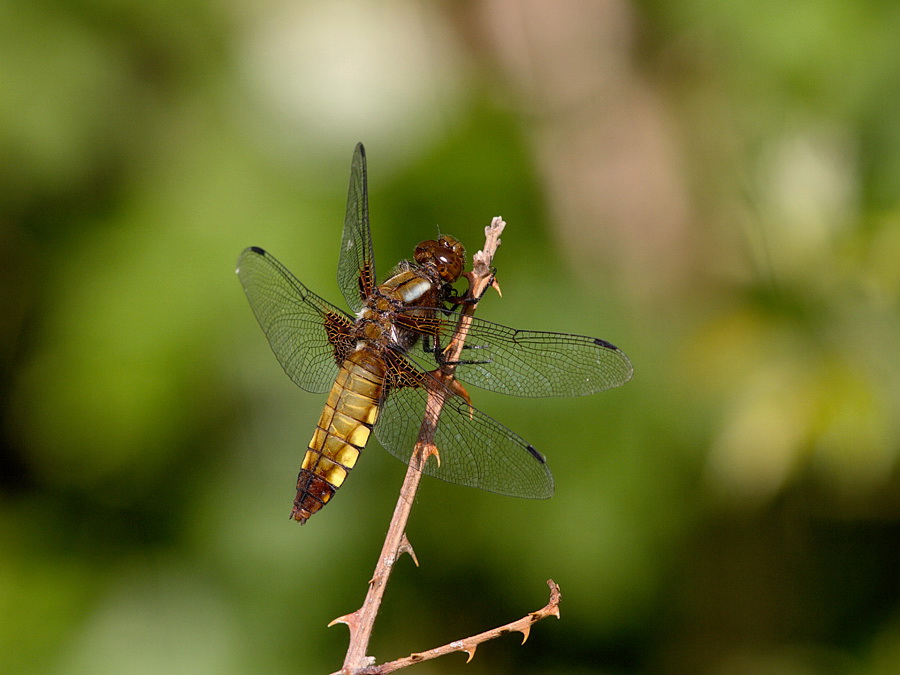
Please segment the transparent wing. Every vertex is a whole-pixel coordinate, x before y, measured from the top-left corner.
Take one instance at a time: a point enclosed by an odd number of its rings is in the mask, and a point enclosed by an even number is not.
[[[553,493],[553,479],[545,460],[534,448],[513,432],[477,409],[470,408],[463,398],[452,393],[431,375],[407,366],[403,379],[408,386],[388,388],[374,431],[381,444],[394,456],[407,464],[410,460],[425,412],[429,384],[442,389],[447,397],[438,422],[435,440],[440,456],[439,465],[434,458],[429,458],[423,473],[451,483],[472,487],[504,495],[525,498],[549,498]]]
[[[338,284],[345,299],[354,312],[358,312],[363,306],[363,298],[368,297],[374,289],[376,278],[372,248],[368,209],[366,161],[365,149],[362,143],[358,143],[353,155],[348,196],[337,275]]]
[[[298,386],[313,393],[329,392],[338,371],[338,365],[352,346],[349,330],[352,325],[350,318],[342,311],[310,291],[270,254],[258,247],[251,247],[242,252],[238,260],[237,272],[253,311],[283,369]]]
[[[622,385],[631,379],[634,370],[627,356],[613,344],[599,338],[561,333],[519,330],[473,317],[456,373],[458,380],[495,392],[522,397],[554,397],[587,395]],[[459,313],[437,311],[429,330],[437,334],[440,346],[446,346],[457,325]]]

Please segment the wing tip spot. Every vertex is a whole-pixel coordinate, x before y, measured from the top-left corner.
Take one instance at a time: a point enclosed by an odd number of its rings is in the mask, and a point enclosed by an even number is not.
[[[613,344],[607,341],[600,338],[594,338],[594,343],[600,346],[617,351],[619,351],[617,347]]]
[[[529,443],[526,448],[530,454],[532,454],[537,460],[543,464],[546,464],[546,460],[544,456],[531,445]]]

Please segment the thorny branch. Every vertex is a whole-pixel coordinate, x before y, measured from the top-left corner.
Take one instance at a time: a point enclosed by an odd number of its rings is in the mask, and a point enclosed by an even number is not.
[[[353,613],[336,618],[328,626],[343,623],[350,629],[350,641],[342,669],[333,675],[356,675],[388,673],[408,665],[456,651],[465,651],[472,658],[478,644],[511,631],[521,631],[526,639],[531,624],[547,616],[558,616],[559,588],[549,580],[551,599],[547,606],[505,626],[428,651],[378,666],[373,665],[375,659],[366,655],[369,641],[385,588],[395,563],[404,552],[409,553],[418,566],[416,556],[405,534],[405,529],[425,463],[431,455],[440,453],[433,443],[438,421],[445,399],[445,390],[436,388],[429,391],[425,414],[418,437],[382,549],[363,605]],[[505,223],[500,217],[495,217],[485,230],[486,238],[484,249],[473,255],[473,271],[464,274],[469,282],[468,297],[471,301],[464,303],[459,323],[445,350],[445,364],[435,374],[441,381],[452,381],[455,365],[459,360],[477,303],[490,285],[499,292],[499,287],[493,277],[491,266]]]
[[[561,596],[558,585],[552,580],[547,580],[551,595],[548,604],[539,610],[532,612],[520,619],[494,629],[420,653],[415,653],[403,658],[376,666],[368,667],[359,672],[359,675],[384,675],[408,666],[455,652],[462,652],[467,654],[466,664],[473,658],[478,645],[482,643],[512,632],[519,632],[523,634],[522,644],[529,638],[531,625],[552,615],[559,619],[559,603]]]

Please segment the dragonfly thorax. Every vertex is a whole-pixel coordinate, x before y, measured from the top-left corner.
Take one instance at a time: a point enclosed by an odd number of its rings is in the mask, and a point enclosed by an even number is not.
[[[360,311],[356,323],[355,334],[360,341],[357,345],[357,350],[360,344],[367,344],[373,346],[377,349],[398,349],[405,352],[414,345],[418,338],[416,334],[409,330],[405,330],[397,324],[397,312],[406,304],[386,296],[382,296]],[[385,289],[383,285],[379,290]]]

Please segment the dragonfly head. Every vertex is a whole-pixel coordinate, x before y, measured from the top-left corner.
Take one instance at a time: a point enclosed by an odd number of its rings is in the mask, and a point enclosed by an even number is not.
[[[461,275],[465,264],[465,250],[462,244],[452,236],[444,235],[437,240],[428,240],[418,243],[415,252],[415,259],[417,263],[424,266],[429,265],[434,267],[442,280],[451,283],[455,282]]]

